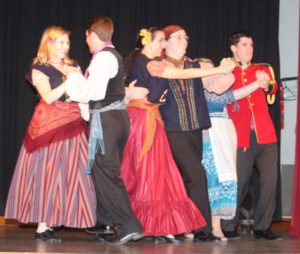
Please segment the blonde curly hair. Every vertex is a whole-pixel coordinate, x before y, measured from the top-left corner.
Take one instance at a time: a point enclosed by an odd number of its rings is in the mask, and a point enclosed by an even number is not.
[[[33,60],[33,65],[36,64],[48,64],[50,57],[51,52],[53,49],[53,44],[57,38],[58,38],[65,34],[69,36],[70,32],[59,26],[53,26],[46,28],[43,33],[41,39],[37,53],[37,55]],[[67,55],[64,59],[64,63],[71,65],[74,63],[74,60],[71,60]]]

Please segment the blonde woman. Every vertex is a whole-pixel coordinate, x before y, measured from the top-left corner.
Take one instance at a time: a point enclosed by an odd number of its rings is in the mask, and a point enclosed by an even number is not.
[[[96,203],[93,184],[90,176],[84,174],[84,170],[87,164],[87,144],[86,133],[87,127],[85,121],[81,118],[80,109],[77,103],[65,101],[65,80],[68,72],[77,67],[75,62],[68,56],[70,47],[69,32],[60,27],[53,26],[45,29],[42,36],[37,54],[33,61],[32,66],[26,77],[36,90],[40,99],[35,109],[24,139],[16,166],[7,201],[5,217],[9,219],[15,219],[23,223],[38,223],[34,239],[52,242],[60,242],[61,238],[54,235],[53,227],[63,226],[67,227],[84,228],[95,226],[95,207]]]

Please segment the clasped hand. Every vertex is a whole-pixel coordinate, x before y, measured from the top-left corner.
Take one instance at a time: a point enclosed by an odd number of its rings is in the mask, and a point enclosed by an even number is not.
[[[257,70],[259,71],[256,72],[256,76],[257,82],[260,88],[267,89],[268,89],[270,78],[268,74],[264,71]]]
[[[69,65],[65,67],[64,70],[64,74],[68,77],[70,74],[75,73],[81,73],[81,70],[79,66],[69,66]]]

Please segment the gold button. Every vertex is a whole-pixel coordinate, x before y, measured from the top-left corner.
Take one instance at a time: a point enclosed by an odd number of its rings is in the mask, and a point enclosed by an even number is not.
[[[244,82],[247,82],[247,79],[245,77]]]

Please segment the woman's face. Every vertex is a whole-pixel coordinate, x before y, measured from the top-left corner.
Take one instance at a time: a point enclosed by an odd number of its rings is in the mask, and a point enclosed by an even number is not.
[[[52,49],[50,55],[51,58],[53,59],[60,60],[65,58],[68,54],[70,47],[70,42],[68,34],[64,34],[62,35],[56,39],[55,40],[52,45]]]
[[[160,31],[158,31],[154,33],[154,38],[149,45],[154,56],[155,57],[161,56],[162,52],[162,51],[165,47],[165,36],[164,32]]]

